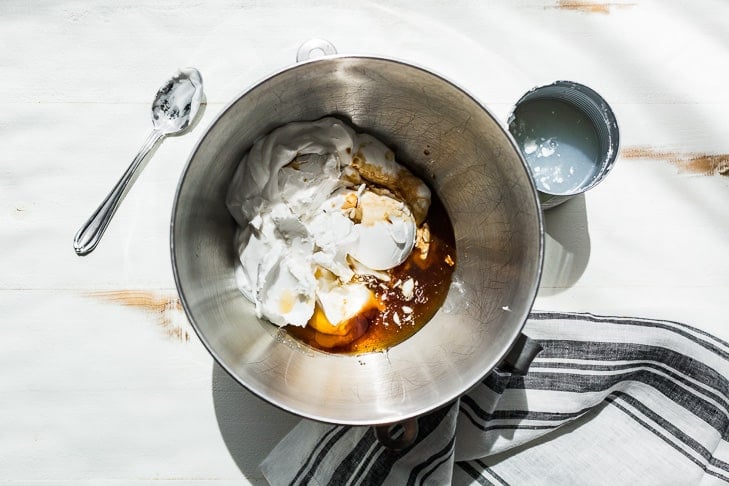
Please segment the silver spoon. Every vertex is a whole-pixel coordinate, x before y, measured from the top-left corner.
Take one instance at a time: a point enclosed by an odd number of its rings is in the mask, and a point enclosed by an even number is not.
[[[163,137],[183,132],[195,118],[202,100],[202,77],[195,68],[186,68],[181,70],[159,89],[152,106],[153,129],[147,138],[129,167],[108,195],[84,225],[79,229],[74,239],[74,249],[79,256],[86,255],[94,250],[134,178],[135,174],[141,163],[155,146]]]

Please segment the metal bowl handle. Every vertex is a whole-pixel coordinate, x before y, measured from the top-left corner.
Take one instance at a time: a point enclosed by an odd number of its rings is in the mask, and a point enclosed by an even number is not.
[[[375,434],[377,439],[386,448],[397,451],[402,450],[412,445],[417,438],[419,429],[417,419],[413,418],[405,421],[394,424],[375,426]],[[402,434],[396,435],[399,429],[398,425],[402,426]]]
[[[299,62],[307,61],[319,57],[337,54],[337,51],[334,45],[330,42],[324,39],[314,38],[316,39],[311,39],[303,43],[298,49],[296,57],[296,61]]]
[[[537,354],[542,351],[543,347],[536,341],[521,333],[516,341],[501,363],[497,367],[498,371],[519,375],[525,375]]]

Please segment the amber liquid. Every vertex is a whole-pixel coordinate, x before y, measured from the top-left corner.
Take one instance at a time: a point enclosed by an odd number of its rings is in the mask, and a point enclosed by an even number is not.
[[[422,328],[435,314],[446,299],[456,261],[455,240],[452,224],[442,203],[433,191],[431,204],[426,221],[430,229],[430,243],[427,258],[423,259],[420,250],[416,248],[404,263],[389,271],[391,278],[389,283],[384,284],[374,278],[363,280],[371,288],[382,305],[383,310],[368,314],[369,326],[363,335],[348,344],[330,348],[321,346],[316,338],[321,338],[320,333],[311,327],[285,326],[289,335],[315,348],[334,353],[349,354],[359,354],[386,350],[410,337]],[[415,283],[412,299],[406,299],[397,283],[406,281],[411,278]]]

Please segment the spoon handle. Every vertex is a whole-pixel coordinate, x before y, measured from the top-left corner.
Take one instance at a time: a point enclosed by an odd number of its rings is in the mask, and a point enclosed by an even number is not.
[[[135,179],[135,174],[141,163],[157,143],[165,135],[162,131],[155,129],[150,133],[134,159],[123,175],[98,208],[77,232],[74,239],[74,248],[77,255],[82,256],[86,255],[95,249],[131,183]]]

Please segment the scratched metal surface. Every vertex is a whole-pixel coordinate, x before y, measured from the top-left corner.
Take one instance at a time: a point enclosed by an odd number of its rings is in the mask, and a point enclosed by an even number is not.
[[[504,121],[514,101],[533,86],[565,78],[592,86],[612,104],[621,128],[622,150],[613,172],[598,188],[546,214],[545,268],[537,308],[678,319],[729,340],[725,304],[729,289],[729,176],[729,90],[729,4],[720,0],[693,2],[658,0],[617,2],[526,0],[489,2],[463,1],[456,7],[439,1],[342,4],[325,0],[306,7],[292,1],[226,1],[212,7],[196,2],[32,2],[13,0],[0,3],[0,73],[0,140],[0,248],[0,480],[10,484],[157,484],[161,479],[172,484],[263,484],[257,464],[297,419],[266,404],[236,385],[213,363],[182,314],[171,274],[168,233],[172,199],[183,164],[208,122],[242,89],[293,62],[298,45],[312,37],[326,37],[343,53],[394,56],[432,69],[464,87]],[[188,136],[164,140],[127,197],[97,250],[84,260],[74,256],[72,235],[125,169],[151,126],[149,110],[155,90],[177,67],[195,65],[205,77],[208,104],[200,124]]]
[[[534,299],[541,266],[541,221],[534,189],[517,150],[496,119],[465,93],[426,71],[402,63],[368,57],[342,56],[309,62],[285,70],[241,96],[217,118],[198,146],[184,172],[173,212],[172,240],[175,274],[183,303],[204,343],[227,371],[257,394],[289,411],[317,420],[358,425],[391,424],[419,415],[452,401],[481,380],[486,371],[496,366],[518,335]],[[307,352],[254,317],[254,306],[241,297],[234,274],[237,256],[232,249],[236,226],[224,204],[232,175],[249,147],[273,128],[297,120],[315,120],[331,114],[351,121],[357,129],[374,135],[394,151],[396,157],[429,184],[446,206],[455,233],[457,266],[453,275],[461,291],[450,293],[447,312],[439,312],[424,329],[386,352],[357,357]]]

